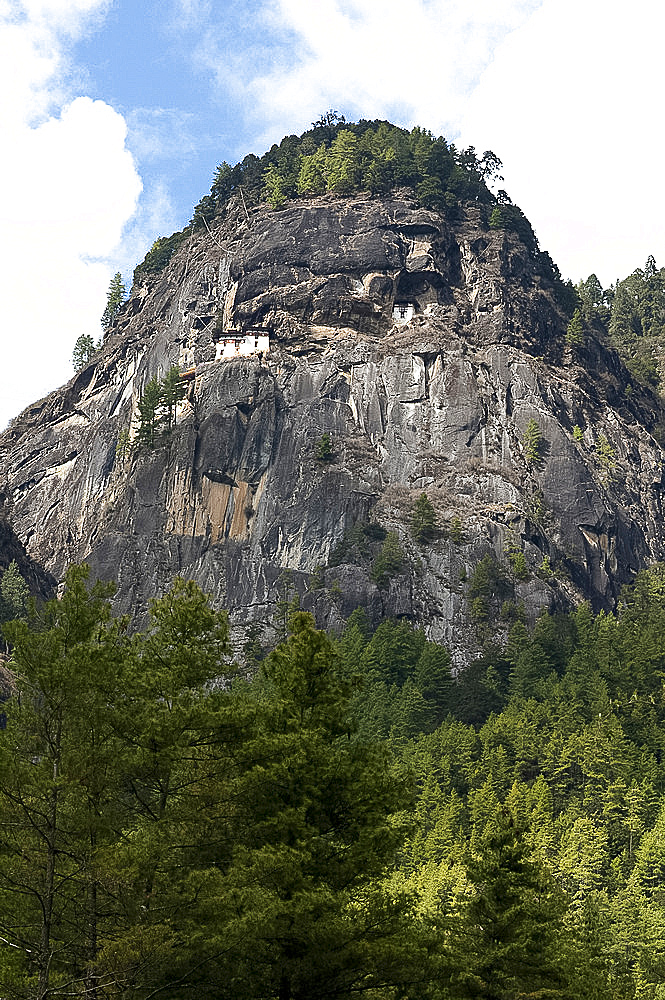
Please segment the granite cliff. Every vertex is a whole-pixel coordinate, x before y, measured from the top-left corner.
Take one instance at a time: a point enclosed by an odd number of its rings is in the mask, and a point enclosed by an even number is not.
[[[446,640],[461,663],[481,644],[486,621],[513,618],[521,605],[531,620],[544,608],[563,608],[584,597],[596,607],[610,607],[637,569],[664,557],[662,451],[654,435],[663,416],[658,398],[634,388],[619,359],[588,330],[582,343],[566,343],[566,321],[551,273],[515,233],[489,227],[479,205],[446,214],[422,208],[406,188],[381,197],[325,195],[291,202],[280,212],[232,199],[224,215],[186,238],[163,272],[137,280],[100,353],[68,384],[20,414],[0,439],[5,518],[31,559],[58,580],[70,562],[87,560],[96,576],[118,580],[117,609],[141,617],[149,598],[163,591],[176,573],[196,579],[239,625],[268,619],[283,595],[296,592],[321,623],[337,628],[356,606],[364,606],[372,619],[399,614],[424,624],[430,637]],[[171,432],[152,449],[129,447],[145,385],[177,364],[188,390]],[[436,513],[440,531],[425,544],[417,543],[409,527],[414,504],[424,491]],[[371,572],[389,531],[397,535],[404,559],[381,580]],[[250,333],[270,340],[248,356],[222,357],[224,342]],[[331,455],[320,457],[322,436],[330,435]],[[527,440],[535,425],[540,439],[534,453]]]

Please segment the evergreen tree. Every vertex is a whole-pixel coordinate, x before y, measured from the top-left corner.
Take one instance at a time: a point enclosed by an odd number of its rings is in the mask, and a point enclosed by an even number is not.
[[[153,376],[146,384],[138,402],[139,425],[137,433],[138,444],[152,448],[155,444],[160,422],[160,415],[159,411],[162,403],[162,386],[157,376]]]
[[[318,461],[326,463],[332,461],[334,457],[334,452],[331,435],[327,432],[322,435],[317,444],[315,456]]]
[[[576,346],[581,346],[584,342],[584,328],[581,309],[576,308],[570,321],[567,326],[566,339],[566,344],[571,347]]]
[[[581,308],[584,319],[590,324],[597,317],[604,325],[608,322],[610,314],[607,295],[595,274],[591,274],[585,281],[581,281],[574,287],[581,302]]]
[[[325,146],[320,146],[313,154],[302,157],[301,167],[298,177],[297,189],[299,195],[313,195],[325,193],[326,188],[325,168],[326,160],[326,151]]]
[[[120,271],[116,273],[111,280],[107,294],[107,303],[101,319],[101,323],[103,331],[108,331],[112,325],[126,299],[126,291]]]
[[[419,543],[424,544],[436,537],[437,531],[435,510],[425,492],[422,492],[416,501],[413,512],[411,516],[411,530],[414,537]]]
[[[167,372],[161,383],[160,406],[162,410],[161,420],[167,431],[170,431],[175,422],[175,413],[177,404],[184,398],[186,391],[186,385],[180,378],[180,371],[178,366],[172,366]]]
[[[565,903],[552,878],[530,849],[523,830],[518,826],[509,810],[504,807],[496,813],[494,823],[467,863],[467,876],[474,891],[465,914],[464,969],[457,974],[452,991],[455,996],[500,1000],[558,998],[564,990],[564,973],[559,953],[559,939]]]
[[[12,560],[0,579],[0,624],[16,619],[25,618],[27,613],[30,594],[28,585],[22,576],[16,561]]]
[[[266,199],[273,209],[279,209],[284,205],[287,199],[284,189],[285,185],[285,181],[277,166],[272,162],[265,171],[263,176]]]
[[[63,597],[47,604],[32,625],[20,620],[4,626],[12,647],[17,690],[6,706],[7,726],[0,734],[0,937],[11,946],[13,960],[1,985],[2,995],[41,998],[59,995],[60,988],[96,998],[100,986],[94,967],[99,955],[102,930],[112,924],[117,907],[104,855],[123,825],[126,755],[115,728],[115,710],[124,693],[122,664],[125,641],[121,624],[110,622],[108,599],[114,588],[98,583],[88,591],[86,567],[74,567],[67,572]]]
[[[395,532],[388,532],[379,554],[374,561],[370,573],[370,578],[382,589],[386,587],[391,579],[402,569],[405,561],[405,556]]]
[[[536,466],[541,462],[542,435],[538,423],[533,417],[528,422],[522,437],[522,443],[523,453],[527,464]]]
[[[245,725],[242,749],[233,753],[239,769],[233,800],[240,809],[235,821],[232,857],[217,860],[210,893],[195,916],[207,926],[207,936],[189,941],[193,964],[206,963],[201,982],[212,988],[214,997],[292,999],[310,997],[351,998],[400,980],[410,966],[408,913],[410,904],[401,894],[390,895],[376,881],[391,862],[406,829],[399,813],[411,803],[408,786],[394,775],[384,749],[351,738],[350,686],[337,667],[332,640],[314,628],[312,617],[298,612],[291,618],[291,635],[261,664],[260,687],[262,694],[254,720]]]
[[[358,180],[357,139],[353,133],[347,130],[343,130],[337,136],[331,145],[326,158],[326,177],[328,190],[340,194],[350,193],[356,187]]]
[[[76,372],[81,371],[91,360],[100,348],[100,342],[95,342],[91,335],[82,335],[77,340],[75,344],[72,356],[72,364]]]

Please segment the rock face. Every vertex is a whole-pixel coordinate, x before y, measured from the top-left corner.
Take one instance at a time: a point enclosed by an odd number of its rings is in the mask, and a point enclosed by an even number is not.
[[[659,401],[631,389],[620,361],[589,334],[583,346],[565,344],[566,322],[555,303],[552,285],[515,234],[488,229],[472,205],[455,221],[420,207],[408,191],[388,197],[319,198],[293,203],[282,212],[231,205],[224,219],[185,242],[165,270],[134,289],[100,355],[68,384],[24,412],[0,438],[5,493],[11,504],[11,525],[32,559],[58,579],[71,561],[87,560],[97,576],[118,580],[117,609],[141,617],[149,598],[163,591],[176,573],[196,579],[240,624],[269,619],[278,600],[294,590],[324,625],[337,626],[360,604],[375,622],[383,615],[406,615],[424,624],[431,637],[447,640],[462,663],[482,642],[483,621],[523,605],[529,617],[586,596],[597,607],[610,606],[637,569],[664,556],[662,452],[652,434],[662,418]],[[175,365],[193,372],[173,430],[152,449],[127,448],[125,438],[136,433],[139,400],[148,380]],[[225,333],[252,329],[270,335],[270,352],[215,361]],[[436,512],[440,533],[427,544],[417,544],[409,527],[414,503],[424,491]],[[405,560],[382,580],[375,566],[387,531],[397,534]],[[488,554],[499,563],[499,582],[483,590],[474,568]],[[541,438],[534,456],[525,445],[525,433],[535,420]],[[409,322],[394,319],[395,303],[408,305]],[[324,434],[330,435],[333,455],[319,458]]]

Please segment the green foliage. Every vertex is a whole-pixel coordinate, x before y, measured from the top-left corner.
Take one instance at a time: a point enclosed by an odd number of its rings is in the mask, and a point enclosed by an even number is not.
[[[139,424],[137,431],[137,439],[139,446],[154,448],[161,434],[170,432],[175,422],[176,404],[185,397],[186,387],[180,378],[178,366],[172,366],[162,380],[154,375],[146,384],[137,405]]]
[[[357,522],[346,530],[342,539],[331,554],[329,561],[329,566],[333,567],[346,563],[352,563],[361,564],[370,559],[377,543],[385,540],[387,532],[378,522]]]
[[[324,131],[329,129],[333,129],[337,126],[346,124],[345,116],[333,109],[329,109],[328,111],[322,114],[318,120],[312,123],[312,129],[316,131]]]
[[[657,388],[660,382],[660,368],[659,359],[662,355],[665,333],[665,269],[658,269],[653,257],[649,257],[644,268],[638,268],[631,274],[604,291],[594,274],[578,285],[585,321],[593,322],[609,336],[610,343],[617,349],[633,380],[639,386]]]
[[[537,570],[537,575],[544,580],[548,580],[552,578],[553,574],[549,556],[545,554],[540,565]]]
[[[325,174],[326,166],[326,148],[323,144],[312,155],[303,155],[298,178],[297,193],[302,196],[322,194],[327,190],[327,183]]]
[[[426,544],[431,541],[437,536],[438,532],[436,521],[436,514],[433,506],[426,493],[422,492],[416,501],[411,517],[411,531],[414,538],[421,544]]]
[[[604,480],[609,482],[612,478],[617,465],[616,456],[616,451],[604,434],[600,434],[595,445],[595,454],[598,462],[601,468]]]
[[[538,490],[532,494],[528,501],[527,512],[530,519],[537,525],[543,525],[547,517],[548,512],[542,491]]]
[[[396,772],[387,747],[356,738],[350,711],[352,685],[340,669],[331,640],[303,613],[293,615],[289,638],[261,661],[255,682],[228,684],[228,624],[193,583],[178,579],[167,595],[151,604],[149,629],[130,638],[123,622],[111,619],[108,602],[112,588],[98,583],[89,589],[85,567],[69,570],[63,597],[47,605],[38,621],[11,625],[17,692],[7,707],[7,730],[0,730],[0,931],[9,953],[0,965],[2,995],[31,998],[64,995],[74,982],[79,995],[174,995],[184,988],[194,996],[274,997],[321,996],[348,998],[407,982],[414,974],[420,931],[409,892],[393,890],[383,882],[410,825],[411,784]]]
[[[140,397],[137,406],[139,418],[139,425],[137,433],[137,440],[140,446],[152,448],[156,442],[160,420],[159,410],[161,405],[162,392],[161,383],[157,376],[153,376],[146,384]]]
[[[314,568],[309,579],[309,590],[317,590],[322,589],[325,585],[325,567],[319,563]]]
[[[449,708],[452,682],[450,656],[443,646],[426,640],[424,633],[405,620],[384,620],[372,635],[365,615],[359,610],[351,615],[338,644],[338,650],[343,671],[346,676],[359,679],[360,687],[353,701],[353,713],[362,736],[401,740],[432,730],[445,716]]]
[[[128,428],[124,428],[119,431],[116,443],[116,455],[119,459],[123,463],[130,452],[131,445],[130,438],[130,432]]]
[[[164,269],[186,237],[186,230],[174,233],[168,237],[160,237],[155,241],[143,260],[135,269],[133,275],[134,283],[140,283],[141,279],[146,275],[158,273]]]
[[[333,461],[335,456],[331,435],[328,433],[324,433],[316,444],[315,456],[318,461],[325,463]]]
[[[0,928],[4,940],[20,950],[16,979],[31,987],[28,996],[46,996],[74,978],[91,991],[96,981],[90,965],[97,960],[97,935],[111,901],[106,890],[101,856],[111,841],[122,809],[120,800],[124,758],[114,727],[115,706],[122,690],[119,652],[124,643],[119,625],[110,624],[107,601],[112,588],[100,584],[87,591],[85,569],[70,569],[62,599],[48,604],[31,626],[20,620],[4,627],[12,646],[17,692],[7,705],[7,729],[0,731],[0,808],[3,832],[0,871]],[[11,981],[2,983],[4,996],[12,988]]]
[[[525,460],[529,465],[536,466],[540,464],[543,439],[538,423],[533,417],[529,419],[522,437],[522,449]]]
[[[260,158],[250,155],[234,166],[224,163],[217,169],[210,192],[196,207],[192,224],[203,225],[215,215],[224,211],[230,198],[241,189],[246,204],[253,204],[264,197],[276,209],[297,195],[308,196],[329,192],[347,194],[360,190],[383,193],[403,184],[416,190],[424,206],[443,211],[455,210],[459,200],[472,199],[491,204],[495,201],[486,184],[497,172],[500,160],[488,150],[480,158],[473,148],[459,151],[445,140],[419,128],[408,131],[382,121],[346,122],[343,117],[334,113],[317,122],[301,136],[287,136]],[[149,264],[156,263],[160,247],[155,247]]]
[[[88,365],[100,348],[101,344],[98,340],[96,343],[92,336],[87,334],[82,334],[77,338],[72,355],[72,364],[76,372],[80,371]]]
[[[449,539],[456,545],[460,545],[465,543],[465,535],[462,523],[459,516],[454,516],[451,521],[449,528]]]
[[[190,224],[192,228],[208,225],[214,217],[224,214],[231,199],[240,194],[244,208],[265,200],[275,209],[282,207],[288,199],[328,192],[345,195],[358,191],[385,193],[399,186],[412,187],[425,207],[455,215],[461,202],[468,200],[493,207],[497,200],[486,185],[499,174],[500,161],[491,150],[478,155],[473,147],[459,150],[444,139],[420,128],[408,131],[381,120],[349,122],[335,112],[330,112],[300,136],[289,135],[259,158],[251,153],[233,167],[224,161],[216,170],[210,192],[196,205]],[[186,237],[188,228],[182,231],[156,240],[144,260],[134,271],[134,282],[163,269]],[[517,233],[537,260],[539,256],[536,238],[526,218],[506,197],[494,222]],[[564,285],[559,279],[556,287]]]
[[[466,870],[472,893],[463,916],[468,930],[465,940],[465,967],[453,995],[461,997],[487,996],[500,1000],[512,1000],[516,997],[555,997],[563,994],[565,977],[560,945],[565,900],[552,877],[528,843],[526,834],[506,807],[496,812],[467,863]]]
[[[398,574],[404,566],[406,558],[400,545],[398,535],[394,532],[388,532],[379,553],[373,563],[370,572],[370,579],[381,589],[387,588],[390,580]]]
[[[514,585],[509,579],[504,569],[499,563],[493,553],[488,553],[477,563],[468,579],[466,595],[471,616],[478,628],[479,637],[487,636],[491,619],[499,614],[504,601],[514,597]]]
[[[170,431],[175,422],[176,405],[184,398],[186,388],[180,377],[179,366],[171,366],[160,383],[160,391],[161,423],[163,428],[166,432]]]
[[[111,280],[107,294],[107,303],[101,318],[101,324],[102,328],[105,332],[109,330],[122,307],[126,299],[126,289],[120,272],[117,272]]]
[[[525,553],[514,544],[507,547],[506,552],[510,565],[513,577],[517,581],[523,581],[527,580],[529,576]]]
[[[579,425],[575,424],[572,432],[573,440],[577,442],[583,442],[583,434],[582,430]]]
[[[490,214],[489,223],[490,229],[504,229],[515,233],[521,238],[525,245],[534,255],[538,255],[538,242],[531,226],[523,212],[516,205],[503,203],[495,205]]]
[[[660,366],[655,356],[651,345],[643,342],[638,342],[624,359],[627,369],[638,384],[657,388],[660,381]]]
[[[358,189],[360,174],[358,156],[358,141],[353,132],[345,129],[338,133],[331,145],[326,157],[325,172],[328,191],[339,194],[348,194]]]
[[[576,308],[570,321],[567,326],[566,339],[566,344],[571,347],[580,346],[584,343],[584,327],[581,308]]]
[[[611,294],[603,290],[599,280],[595,274],[591,274],[585,281],[579,281],[575,287],[578,298],[578,306],[581,310],[583,320],[588,324],[599,324],[605,327],[610,317]]]
[[[281,208],[287,200],[284,191],[284,182],[277,169],[276,165],[271,163],[267,168],[264,174],[265,196],[267,201],[273,209]]]
[[[5,628],[12,643],[16,690],[5,705],[8,726],[0,732],[0,990],[10,1000],[65,996],[194,996],[256,1000],[307,997],[438,1000],[475,997],[586,1000],[656,1000],[665,979],[665,763],[665,566],[655,565],[624,591],[618,613],[542,614],[532,629],[514,606],[505,612],[499,641],[490,637],[478,658],[453,677],[449,653],[406,620],[385,620],[373,631],[363,610],[355,610],[338,640],[326,636],[288,600],[294,588],[283,581],[288,614],[283,643],[268,653],[255,625],[247,629],[241,678],[229,664],[228,623],[192,583],[180,580],[152,606],[148,628],[130,637],[124,620],[111,618],[109,585],[90,585],[85,568],[70,569],[61,598]],[[470,597],[489,602],[488,626],[513,598],[500,565],[488,555],[470,576]],[[370,548],[379,542],[359,530]]]
[[[30,593],[28,585],[21,574],[16,560],[12,560],[9,565],[4,571],[0,580],[0,627],[3,623],[19,619],[24,619],[27,615]]]
[[[498,596],[502,596],[506,593],[507,583],[505,575],[499,563],[493,554],[486,554],[475,567],[469,579],[468,588],[468,597],[472,600],[477,598],[488,599]]]

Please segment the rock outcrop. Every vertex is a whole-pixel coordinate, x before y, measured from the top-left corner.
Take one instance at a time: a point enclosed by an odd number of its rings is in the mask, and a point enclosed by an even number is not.
[[[294,590],[324,625],[337,626],[359,604],[377,621],[383,615],[405,615],[426,625],[429,636],[449,641],[461,663],[479,645],[487,615],[510,619],[522,604],[528,616],[586,597],[597,607],[610,607],[637,569],[664,556],[662,450],[653,435],[662,418],[659,400],[633,389],[617,357],[589,333],[583,345],[566,346],[566,321],[555,302],[553,281],[515,234],[489,229],[473,205],[455,220],[421,208],[406,190],[385,198],[324,196],[290,204],[283,212],[231,204],[224,219],[186,240],[165,270],[135,286],[100,354],[67,385],[25,411],[0,438],[5,493],[11,502],[11,525],[32,559],[58,579],[71,561],[87,560],[97,576],[118,580],[117,609],[141,617],[149,598],[163,591],[176,573],[195,578],[240,624],[268,619],[284,594]],[[175,426],[153,449],[129,447],[126,438],[136,433],[139,400],[148,380],[175,365],[191,373]],[[218,361],[220,338],[252,329],[270,337],[269,352]],[[426,544],[417,544],[409,527],[414,503],[424,491],[436,511],[440,532]],[[405,560],[383,580],[371,571],[388,531],[397,534]],[[484,590],[473,573],[485,555],[497,559],[500,583]],[[525,446],[525,431],[535,421],[541,439],[534,455]],[[409,305],[409,322],[394,319],[395,303]],[[320,458],[321,436],[329,434],[333,454]]]

